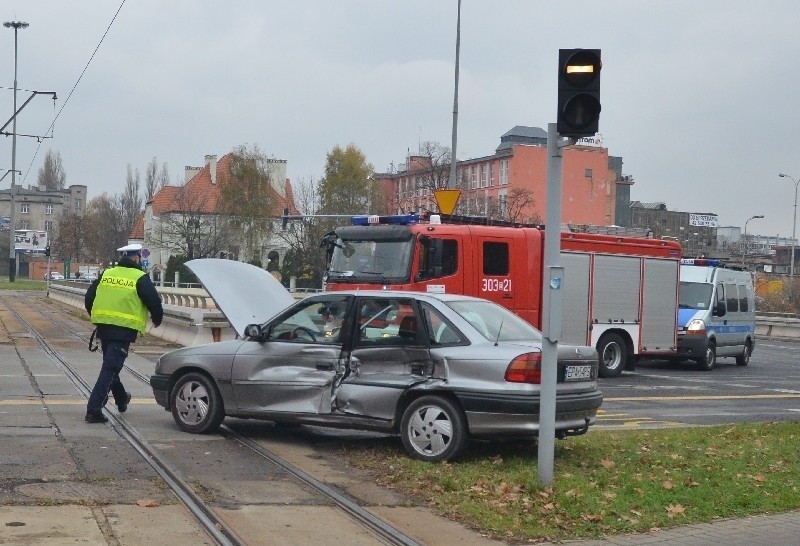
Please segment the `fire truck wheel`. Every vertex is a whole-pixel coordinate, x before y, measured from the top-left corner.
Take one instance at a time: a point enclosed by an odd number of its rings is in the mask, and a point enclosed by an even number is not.
[[[418,459],[430,462],[455,459],[464,452],[468,444],[468,429],[465,416],[458,406],[446,398],[438,396],[423,396],[409,404],[402,417],[400,432],[403,445],[411,456]]]
[[[716,350],[714,341],[709,341],[703,358],[697,359],[697,363],[700,370],[705,371],[710,371],[714,368],[716,361]]]
[[[600,340],[597,348],[599,356],[599,376],[607,378],[619,377],[625,367],[628,357],[628,352],[627,347],[622,337],[614,333],[606,333]]]

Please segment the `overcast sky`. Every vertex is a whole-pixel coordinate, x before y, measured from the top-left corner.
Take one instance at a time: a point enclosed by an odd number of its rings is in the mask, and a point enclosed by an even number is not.
[[[60,152],[69,184],[87,184],[90,197],[123,192],[128,163],[142,172],[153,157],[168,164],[172,181],[182,180],[184,165],[202,166],[206,154],[224,155],[240,144],[257,145],[270,156],[287,160],[287,176],[295,182],[322,177],[326,155],[335,145],[356,144],[379,172],[400,163],[425,140],[451,144],[457,0],[227,0],[3,0],[2,21],[23,20],[31,25],[18,33],[18,104],[34,91],[57,91],[58,101],[37,95],[18,117],[17,134],[44,135],[58,112],[52,139],[17,138],[17,164],[24,185],[34,184],[47,149]],[[610,154],[624,158],[623,173],[633,177],[632,200],[665,202],[670,210],[717,213],[720,225],[743,225],[753,214],[766,216],[748,223],[748,233],[791,236],[796,185],[778,172],[800,179],[800,8],[798,0],[717,0],[607,1],[463,0],[457,153],[459,160],[492,155],[501,135],[516,125],[545,127],[555,121],[558,49],[578,47],[603,49],[601,134]],[[14,31],[0,26],[0,113],[0,123],[6,123],[13,111]],[[0,139],[0,174],[11,167],[11,137]],[[10,174],[0,185],[8,188]]]

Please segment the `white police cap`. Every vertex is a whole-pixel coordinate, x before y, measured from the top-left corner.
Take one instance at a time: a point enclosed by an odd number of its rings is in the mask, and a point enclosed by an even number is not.
[[[142,244],[138,243],[134,243],[118,248],[117,250],[122,256],[126,256],[139,255],[142,249]]]

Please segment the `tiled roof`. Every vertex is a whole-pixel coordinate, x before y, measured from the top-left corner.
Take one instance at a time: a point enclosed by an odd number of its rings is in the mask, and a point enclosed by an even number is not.
[[[176,186],[165,186],[155,194],[151,200],[154,215],[175,212],[188,212],[212,214],[217,213],[220,194],[219,180],[222,174],[229,171],[232,154],[227,154],[217,161],[216,170],[216,181],[212,184],[210,165],[206,165],[193,177],[187,182],[183,188]],[[290,179],[285,180],[285,198],[279,195],[272,187],[270,191],[274,204],[272,214],[278,216],[282,214],[285,207],[289,207],[291,214],[297,214]]]
[[[137,217],[136,222],[129,236],[129,239],[133,239],[144,240],[144,213],[142,210]]]

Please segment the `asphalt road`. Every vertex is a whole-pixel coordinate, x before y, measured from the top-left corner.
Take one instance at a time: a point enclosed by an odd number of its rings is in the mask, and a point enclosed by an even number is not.
[[[639,363],[635,372],[625,372],[620,378],[600,379],[600,387],[605,396],[597,428],[620,427],[652,427],[709,425],[748,422],[778,421],[800,419],[800,343],[758,339],[748,367],[738,367],[733,358],[720,358],[715,369],[709,372],[700,371],[692,362],[678,364],[656,360]]]

